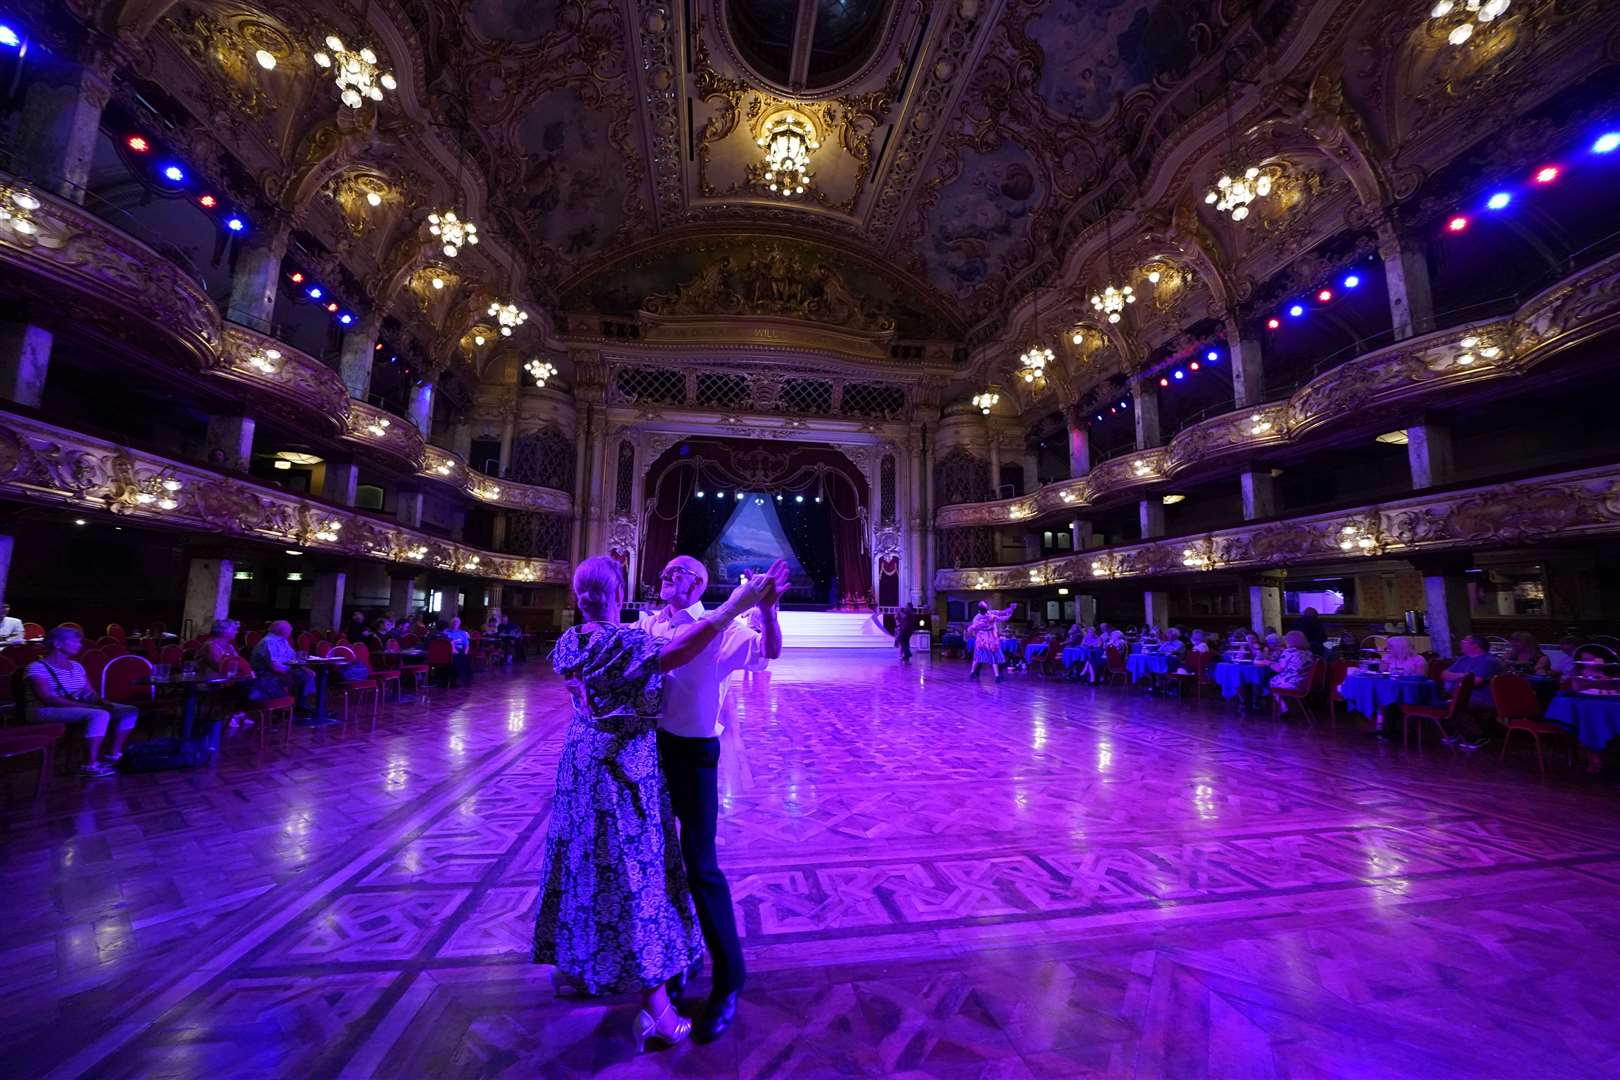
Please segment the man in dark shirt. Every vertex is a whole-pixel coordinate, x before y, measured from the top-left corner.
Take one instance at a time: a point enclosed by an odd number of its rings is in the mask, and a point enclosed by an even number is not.
[[[1313,607],[1307,607],[1295,624],[1293,628],[1304,634],[1314,655],[1321,656],[1324,652],[1327,635],[1317,610]]]
[[[1502,662],[1490,653],[1488,643],[1479,635],[1467,634],[1459,642],[1462,655],[1454,659],[1442,675],[1442,683],[1448,691],[1454,691],[1456,686],[1465,675],[1474,675],[1475,681],[1467,706],[1470,711],[1493,712],[1494,702],[1490,689],[1490,680],[1505,670]],[[1457,745],[1466,750],[1478,749],[1484,742],[1481,725],[1473,716],[1465,714],[1459,718]]]

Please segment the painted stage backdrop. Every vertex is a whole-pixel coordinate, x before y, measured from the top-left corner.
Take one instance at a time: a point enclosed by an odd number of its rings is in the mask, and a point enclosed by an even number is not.
[[[752,569],[764,569],[780,558],[789,564],[794,588],[811,589],[813,582],[793,550],[771,498],[759,496],[749,496],[739,501],[718,537],[702,558],[714,584],[734,585],[742,572]]]

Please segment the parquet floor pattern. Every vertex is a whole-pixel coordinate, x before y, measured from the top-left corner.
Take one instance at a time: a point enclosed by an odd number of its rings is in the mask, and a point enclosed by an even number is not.
[[[1014,674],[1005,684],[968,683],[959,664],[792,651],[769,672],[739,684],[739,713],[753,785],[725,793],[720,837],[752,971],[739,1023],[721,1042],[634,1057],[625,1000],[555,999],[545,972],[525,960],[567,695],[539,662],[424,706],[392,706],[376,733],[303,740],[288,754],[236,745],[209,771],[57,784],[41,806],[17,801],[0,818],[0,1038],[8,1075],[126,1077],[372,1076],[1011,1077],[1586,1077],[1620,1075],[1620,793],[1558,770],[1544,782],[1525,761],[1385,745],[1344,724],[1330,731]]]

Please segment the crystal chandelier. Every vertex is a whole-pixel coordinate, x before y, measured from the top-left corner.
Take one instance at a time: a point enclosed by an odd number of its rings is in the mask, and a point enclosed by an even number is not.
[[[1255,200],[1269,195],[1273,187],[1273,176],[1271,170],[1263,170],[1258,167],[1249,167],[1238,178],[1224,173],[1217,181],[1215,189],[1208,191],[1205,200],[1206,204],[1214,206],[1218,212],[1229,214],[1234,222],[1240,222],[1250,215],[1249,207]]]
[[[1054,360],[1055,354],[1051,348],[1037,344],[1032,346],[1019,357],[1020,366],[1019,374],[1025,383],[1032,383],[1038,379],[1044,378],[1046,365]]]
[[[1511,5],[1509,0],[1437,0],[1430,12],[1431,20],[1452,21],[1453,17],[1461,20],[1447,34],[1447,41],[1454,46],[1461,45],[1470,39],[1477,29],[1501,17]]]
[[[1135,303],[1134,288],[1127,284],[1121,289],[1110,284],[1099,294],[1094,294],[1090,299],[1095,310],[1105,315],[1109,323],[1116,323],[1120,321],[1121,313],[1126,305]]]
[[[336,84],[340,91],[340,99],[348,108],[359,109],[366,101],[381,102],[384,89],[392,91],[398,87],[393,75],[379,68],[377,55],[368,46],[355,51],[349,51],[336,35],[328,35],[325,40],[326,51],[315,51],[313,58],[316,64],[322,68],[333,70]]]
[[[1205,570],[1212,569],[1220,560],[1220,553],[1213,538],[1207,537],[1198,541],[1192,546],[1183,549],[1182,564],[1192,569]]]
[[[557,368],[548,362],[541,361],[537,357],[525,363],[525,369],[534,379],[537,386],[544,387],[549,379],[557,374]]]
[[[443,253],[449,258],[455,258],[463,246],[476,245],[479,241],[476,224],[460,219],[453,210],[446,210],[441,213],[430,213],[428,220],[430,233],[441,240]]]
[[[989,391],[985,391],[974,396],[971,400],[974,407],[979,409],[983,414],[988,416],[999,401],[999,394]]]
[[[37,227],[30,215],[41,207],[41,201],[30,192],[23,188],[0,188],[0,226],[11,230],[22,236],[31,236],[37,232]]]
[[[787,197],[803,194],[812,174],[809,169],[810,152],[819,148],[814,128],[807,118],[795,112],[787,111],[770,118],[756,142],[765,152],[763,178],[769,190]]]
[[[520,309],[516,305],[492,302],[486,313],[497,320],[500,334],[507,337],[511,336],[512,330],[526,322],[528,316],[526,312]]]

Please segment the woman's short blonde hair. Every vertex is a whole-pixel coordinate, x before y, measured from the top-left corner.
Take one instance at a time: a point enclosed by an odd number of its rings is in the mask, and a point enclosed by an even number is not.
[[[1391,655],[1403,660],[1416,654],[1411,641],[1407,636],[1396,635],[1388,638],[1386,645],[1386,655]]]
[[[580,607],[601,608],[622,599],[623,589],[623,573],[620,563],[605,555],[584,559],[575,569],[572,580],[573,590]]]
[[[1309,640],[1301,631],[1293,630],[1285,634],[1284,641],[1289,647],[1302,650],[1310,650],[1310,644]]]

